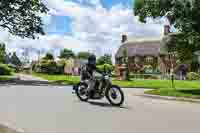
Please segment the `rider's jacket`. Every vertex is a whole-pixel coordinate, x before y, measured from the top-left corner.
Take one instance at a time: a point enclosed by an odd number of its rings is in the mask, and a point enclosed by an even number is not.
[[[96,65],[87,64],[83,66],[81,70],[81,78],[82,80],[89,79],[93,77],[93,72],[95,71],[99,73],[102,73],[101,70],[99,70],[96,66]]]

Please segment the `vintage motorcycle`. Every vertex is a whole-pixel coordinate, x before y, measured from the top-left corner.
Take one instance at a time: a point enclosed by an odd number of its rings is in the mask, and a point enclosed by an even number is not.
[[[81,101],[88,101],[89,99],[98,100],[103,99],[105,96],[109,102],[114,106],[121,106],[123,104],[124,100],[124,94],[120,87],[116,85],[113,85],[111,79],[111,75],[109,73],[105,73],[101,75],[100,78],[95,78],[95,88],[92,90],[91,95],[92,96],[88,97],[88,90],[87,92],[88,86],[88,80],[81,81],[81,82],[76,85],[75,85],[73,89],[74,89],[77,96]]]

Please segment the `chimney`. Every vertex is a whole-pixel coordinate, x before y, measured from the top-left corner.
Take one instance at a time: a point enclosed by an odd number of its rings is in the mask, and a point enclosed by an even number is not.
[[[168,35],[170,32],[170,25],[164,25],[164,35]]]
[[[123,43],[127,41],[127,36],[128,35],[124,34],[123,33],[121,43]]]

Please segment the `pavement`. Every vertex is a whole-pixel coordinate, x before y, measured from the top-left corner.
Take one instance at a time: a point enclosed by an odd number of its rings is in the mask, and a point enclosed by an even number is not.
[[[104,133],[148,133],[190,133],[188,132],[199,133],[200,113],[200,105],[195,103],[182,102],[176,101],[171,101],[160,99],[155,99],[134,95],[132,94],[138,94],[143,93],[144,89],[135,89],[133,88],[129,89],[127,88],[122,90],[125,92],[125,104],[121,107],[113,107],[108,103],[106,99],[96,101],[84,102],[80,102],[74,94],[72,94],[72,86],[46,85],[38,85],[22,85],[4,84],[0,86],[0,123],[27,133]]]

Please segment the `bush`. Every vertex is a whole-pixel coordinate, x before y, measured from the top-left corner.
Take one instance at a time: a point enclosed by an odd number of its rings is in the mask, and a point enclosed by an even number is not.
[[[0,64],[0,75],[11,75],[13,71],[12,69],[7,66],[9,65],[4,64]]]
[[[144,65],[144,71],[146,74],[153,73],[153,69],[152,65]]]
[[[55,61],[53,60],[42,60],[42,61],[39,66],[39,69],[36,70],[39,72],[53,74],[57,73],[58,72],[57,67],[57,65]]]
[[[98,65],[97,68],[101,70],[103,73],[104,69],[104,67],[106,71],[112,72],[114,70],[114,66],[109,64],[104,64],[102,65]]]
[[[64,70],[65,64],[59,64],[61,63],[57,64],[57,73],[59,74],[63,74],[64,72]]]
[[[6,65],[11,69],[12,69],[13,72],[19,72],[19,69],[18,69],[14,66],[10,64]]]
[[[197,73],[193,72],[189,72],[187,75],[187,79],[190,80],[199,80],[200,79],[200,75]]]

